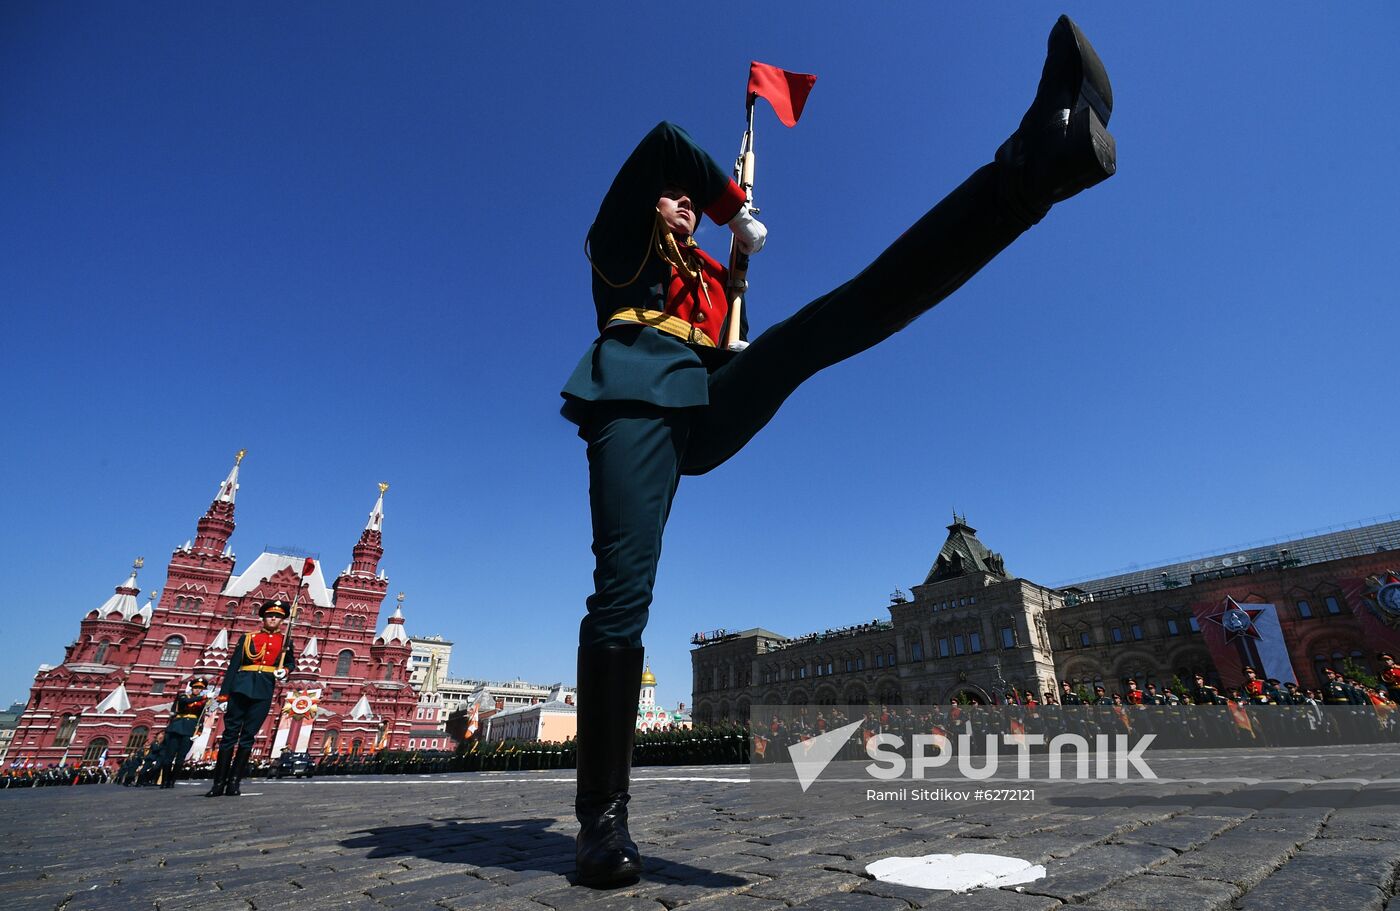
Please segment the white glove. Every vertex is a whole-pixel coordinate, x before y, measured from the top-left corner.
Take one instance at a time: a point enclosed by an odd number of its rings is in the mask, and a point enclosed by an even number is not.
[[[747,255],[752,255],[760,251],[763,247],[766,239],[767,231],[766,227],[753,216],[750,205],[746,202],[735,216],[726,224],[735,235],[740,251]]]
[[[288,673],[285,668],[279,668],[274,672],[274,676],[278,681],[285,679]]]

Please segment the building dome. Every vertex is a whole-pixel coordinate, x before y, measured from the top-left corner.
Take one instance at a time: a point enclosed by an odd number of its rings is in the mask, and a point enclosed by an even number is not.
[[[648,664],[641,678],[641,686],[656,686],[656,678],[651,672]]]

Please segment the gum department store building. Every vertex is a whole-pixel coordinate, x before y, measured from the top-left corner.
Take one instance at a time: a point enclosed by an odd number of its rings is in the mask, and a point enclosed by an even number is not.
[[[1320,668],[1350,659],[1374,673],[1378,643],[1367,637],[1356,613],[1358,597],[1347,582],[1400,569],[1400,518],[1079,583],[1071,587],[1052,588],[1009,574],[1001,556],[987,549],[963,517],[955,516],[946,540],[922,585],[913,586],[912,599],[897,591],[891,598],[888,619],[791,638],[763,628],[702,633],[692,638],[693,701],[697,723],[746,719],[751,705],[945,704],[956,696],[982,704],[1000,700],[1007,689],[1059,692],[1058,681],[1121,692],[1130,676],[1143,688],[1150,682],[1163,689],[1177,676],[1188,686],[1197,672],[1216,685],[1239,685],[1237,668],[1218,670],[1207,649],[1193,605],[1222,604],[1226,599],[1275,605],[1292,664],[1303,687],[1319,687]]]

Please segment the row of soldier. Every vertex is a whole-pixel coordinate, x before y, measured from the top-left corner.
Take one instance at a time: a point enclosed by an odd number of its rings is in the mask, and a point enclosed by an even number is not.
[[[1157,748],[1184,748],[1392,741],[1400,738],[1400,715],[1395,712],[1400,691],[1400,674],[1389,654],[1382,654],[1381,686],[1369,686],[1330,667],[1323,670],[1324,687],[1306,691],[1294,683],[1260,678],[1252,667],[1244,667],[1244,684],[1224,694],[1198,674],[1191,689],[1158,691],[1154,683],[1141,690],[1133,679],[1126,680],[1126,692],[1108,694],[1101,684],[1091,693],[1064,681],[1059,695],[1046,691],[1039,700],[1032,692],[1010,692],[1002,703],[984,707],[954,699],[948,706],[883,706],[849,714],[840,707],[788,707],[772,714],[765,730],[756,733],[752,745],[761,761],[786,761],[789,747],[858,721],[838,759],[864,759],[868,740],[880,734],[898,735],[908,753],[917,734],[944,735],[955,747],[959,734],[969,734],[969,747],[979,751],[987,748],[985,737],[1006,735],[999,748],[1015,749],[1017,736],[1068,733],[1091,738],[1103,734],[1154,734]]]

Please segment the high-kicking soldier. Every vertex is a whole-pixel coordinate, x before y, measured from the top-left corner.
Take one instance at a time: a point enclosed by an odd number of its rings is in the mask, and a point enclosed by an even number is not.
[[[1084,35],[1067,16],[1052,28],[1037,94],[1018,127],[993,156],[856,276],[774,325],[737,354],[724,345],[729,314],[725,268],[697,247],[692,236],[702,213],[732,230],[743,253],[758,253],[766,235],[734,181],[680,128],[664,122],[643,138],[614,180],[587,235],[599,332],[563,388],[564,412],[587,444],[595,569],[578,651],[577,881],[600,887],[635,881],[641,860],[627,828],[630,768],[643,654],[642,644],[666,519],[681,475],[701,475],[726,461],[768,422],[785,399],[810,375],[879,343],[949,295],[1057,204],[1115,173],[1115,143],[1106,129],[1113,103],[1106,71]]]

